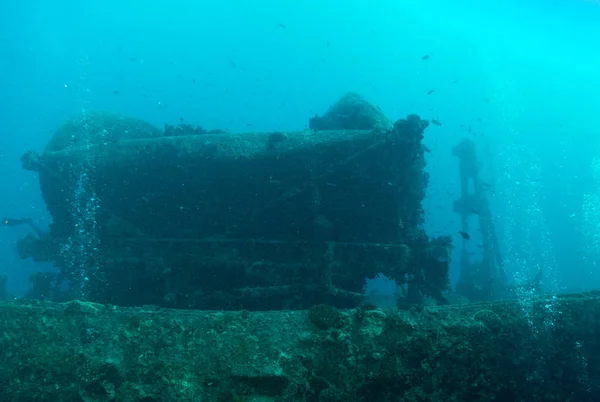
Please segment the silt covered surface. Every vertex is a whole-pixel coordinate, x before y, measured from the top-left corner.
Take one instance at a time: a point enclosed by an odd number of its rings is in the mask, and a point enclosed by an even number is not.
[[[382,310],[364,305],[357,309],[343,311],[319,304],[307,311],[235,312],[185,311],[150,308],[125,308],[87,303],[13,302],[0,305],[0,381],[3,400],[19,401],[441,401],[595,401],[600,397],[600,297],[598,292],[532,300],[525,306],[517,301],[412,309],[408,311]],[[551,303],[555,313],[548,311]]]

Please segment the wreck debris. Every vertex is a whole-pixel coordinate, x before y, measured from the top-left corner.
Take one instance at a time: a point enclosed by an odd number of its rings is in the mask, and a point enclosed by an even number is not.
[[[408,288],[408,301],[417,303],[427,296],[443,303],[448,283],[448,258],[438,258],[450,248],[450,236],[431,240],[422,229],[422,204],[428,180],[422,143],[423,133],[429,123],[412,114],[391,124],[381,111],[352,92],[333,105],[324,116],[311,119],[311,128],[321,130],[318,135],[308,132],[225,133],[188,125],[166,126],[163,132],[139,120],[104,113],[86,114],[64,124],[42,154],[30,153],[23,156],[23,168],[39,171],[42,195],[54,220],[48,233],[39,239],[27,238],[18,243],[21,256],[55,263],[71,289],[85,288],[85,294],[72,296],[95,302],[125,305],[152,304],[167,307],[205,309],[301,309],[320,304],[353,308],[362,302],[365,280],[381,273]],[[88,245],[89,241],[77,243],[82,232],[93,237],[93,250],[74,259],[72,243]],[[89,216],[83,214],[92,199],[95,203]]]

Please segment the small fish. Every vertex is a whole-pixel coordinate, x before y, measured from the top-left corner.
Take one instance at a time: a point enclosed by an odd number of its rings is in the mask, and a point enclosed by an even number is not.
[[[442,125],[441,122],[435,119],[432,119],[431,121],[433,125],[440,126]]]
[[[110,92],[115,95],[119,95],[120,93],[120,91],[118,90],[114,90]]]
[[[182,122],[184,121],[184,117],[180,117],[179,119],[181,123]]]
[[[236,69],[237,67],[235,63],[235,62],[230,60],[230,64],[232,68]]]
[[[27,224],[37,235],[40,238],[44,237],[44,232],[36,226],[33,222],[31,218],[3,218],[1,222],[5,226],[9,227],[13,227],[25,224]]]
[[[481,212],[480,211],[476,209],[472,209],[471,212],[472,213],[476,215],[481,215]]]
[[[426,60],[430,58],[430,55],[428,54],[426,54],[422,56],[421,59],[422,60]]]
[[[192,80],[193,84],[196,84],[196,80],[194,77]]]
[[[469,133],[472,133],[472,127],[473,126],[469,125],[468,130]]]
[[[427,94],[428,95],[430,95],[434,93],[435,92],[437,91],[434,89],[432,89],[428,91]]]
[[[457,232],[460,234],[462,238],[466,240],[470,240],[470,236],[467,232],[461,231]]]
[[[452,81],[452,84],[457,84],[457,82],[459,81],[456,80]]]
[[[286,26],[282,23],[280,23],[279,26],[280,28],[285,29],[286,29]]]
[[[378,34],[374,31],[376,30],[371,29],[369,30],[372,35],[376,36]]]
[[[31,219],[29,218],[20,218],[22,219],[16,218],[4,218],[1,223],[5,226],[11,227],[18,226],[24,224],[31,223]]]
[[[430,153],[431,151],[427,146],[423,145],[422,144],[423,149],[426,153]]]

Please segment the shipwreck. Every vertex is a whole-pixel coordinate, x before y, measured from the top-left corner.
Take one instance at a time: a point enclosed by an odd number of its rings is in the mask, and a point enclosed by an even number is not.
[[[53,220],[48,231],[36,230],[17,244],[22,257],[55,263],[60,273],[34,275],[31,295],[43,300],[16,300],[0,303],[0,401],[215,401],[220,402],[311,401],[600,401],[600,293],[536,296],[528,300],[492,301],[488,283],[503,272],[498,248],[488,248],[483,262],[462,261],[461,293],[485,302],[446,305],[450,237],[429,238],[422,228],[422,202],[427,182],[422,139],[429,123],[412,114],[393,123],[357,94],[348,94],[321,116],[310,118],[308,130],[296,132],[231,133],[183,125],[157,128],[141,120],[105,113],[87,113],[64,123],[41,153],[29,152],[22,156],[23,168],[38,172],[42,194]],[[472,210],[463,207],[477,198],[482,235],[494,245],[495,233],[489,222],[485,198],[467,191],[477,172],[461,168],[463,194],[454,206],[465,222]],[[382,273],[398,284],[397,309],[384,309],[364,301],[364,282]],[[460,166],[473,159],[473,153],[462,153]]]
[[[423,216],[422,206],[427,180],[422,137],[429,123],[413,114],[392,124],[379,109],[350,92],[324,114],[310,119],[310,130],[295,132],[228,133],[221,130],[210,131],[188,125],[166,126],[163,131],[141,120],[105,113],[89,113],[72,119],[59,128],[42,153],[28,152],[22,158],[23,168],[38,172],[42,194],[53,221],[49,231],[41,237],[31,236],[19,242],[21,256],[55,263],[61,274],[44,284],[53,295],[66,283],[72,294],[63,297],[128,306],[152,305],[177,308],[247,310],[301,309],[324,303],[343,308],[355,307],[362,302],[366,279],[382,274],[395,281],[410,303],[417,303],[427,296],[442,303],[448,286],[449,237],[430,239],[421,227]]]

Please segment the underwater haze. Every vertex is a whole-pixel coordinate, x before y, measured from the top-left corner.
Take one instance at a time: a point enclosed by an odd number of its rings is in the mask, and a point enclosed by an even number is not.
[[[483,179],[489,186],[489,203],[507,273],[515,283],[528,283],[540,278],[545,292],[579,291],[600,288],[600,57],[597,46],[600,35],[600,4],[594,1],[574,0],[445,1],[427,0],[393,1],[179,1],[5,1],[0,18],[0,167],[1,176],[0,217],[29,218],[44,230],[51,221],[42,197],[37,176],[22,169],[19,157],[28,150],[42,151],[58,127],[68,118],[86,111],[109,111],[145,120],[158,127],[181,122],[234,132],[281,132],[307,129],[310,117],[323,113],[346,92],[354,91],[381,108],[392,121],[414,113],[434,123],[425,132],[427,168],[430,180],[424,205],[427,233],[453,236],[452,283],[458,280],[462,243],[475,258],[481,251],[477,233],[461,234],[460,216],[453,211],[453,202],[460,196],[458,162],[451,149],[466,137],[476,143]],[[9,293],[19,297],[27,293],[29,274],[54,267],[19,258],[16,242],[32,230],[27,225],[0,227],[0,274],[8,276]],[[386,281],[372,285],[376,292],[395,291]]]

